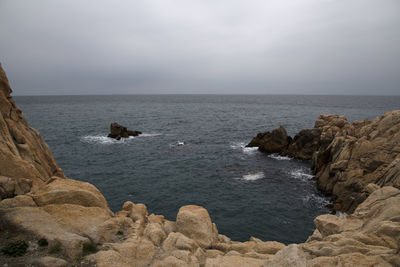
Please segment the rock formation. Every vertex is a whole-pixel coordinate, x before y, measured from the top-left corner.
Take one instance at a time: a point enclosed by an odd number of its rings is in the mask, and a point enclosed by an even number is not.
[[[321,171],[329,167],[329,180],[333,169],[340,169],[350,180],[351,166],[377,173],[382,174],[375,184],[360,185],[367,198],[356,208],[353,214],[340,217],[332,215],[321,215],[315,219],[316,230],[305,243],[287,245],[273,241],[263,241],[253,237],[247,242],[232,241],[229,237],[220,234],[205,208],[193,205],[181,207],[174,222],[167,220],[161,215],[149,214],[145,205],[126,201],[118,213],[111,212],[102,194],[92,184],[65,178],[55,162],[47,146],[38,133],[28,126],[10,96],[11,89],[3,71],[0,67],[0,158],[0,185],[2,197],[0,207],[0,263],[11,266],[210,266],[400,266],[399,244],[400,236],[400,190],[388,185],[399,186],[399,157],[395,157],[390,163],[383,166],[376,163],[388,160],[398,151],[394,141],[388,140],[389,136],[398,141],[398,128],[393,128],[397,121],[396,112],[386,115],[380,119],[354,125],[332,126],[329,121],[330,117],[323,117],[316,127],[322,129],[317,148],[313,153],[314,167]],[[302,134],[294,141],[300,147],[315,150],[308,142],[308,134]],[[285,136],[281,128],[275,136]],[[348,161],[342,166],[338,158]],[[370,143],[379,144],[376,151]],[[356,163],[356,155],[364,159]],[[343,135],[344,129],[352,134]],[[369,138],[364,138],[368,132]]]
[[[332,115],[323,115],[319,116],[313,129],[301,130],[287,146],[283,146],[280,150],[269,151],[264,148],[274,146],[277,142],[270,138],[264,138],[258,143],[260,151],[275,152],[301,159],[312,160],[312,167],[315,173],[319,189],[327,193],[332,194],[335,201],[334,209],[340,211],[353,212],[357,206],[365,200],[371,192],[372,184],[380,187],[385,186],[392,186],[400,188],[400,155],[400,110],[385,113],[382,117],[371,120],[356,121],[350,124],[344,116]],[[249,145],[254,143],[262,134],[258,134]],[[282,125],[279,129],[273,131],[284,132]]]
[[[273,153],[280,152],[287,149],[288,146],[291,141],[291,139],[287,134],[286,129],[282,126],[279,127],[271,132],[260,133],[254,138],[251,141],[247,146],[248,147],[257,147],[262,151],[268,153]]]
[[[118,124],[119,123],[113,122],[110,126],[110,133],[108,136],[109,138],[113,138],[119,140],[122,138],[127,138],[130,136],[137,136],[143,133],[139,131],[133,131],[127,130],[127,128]]]

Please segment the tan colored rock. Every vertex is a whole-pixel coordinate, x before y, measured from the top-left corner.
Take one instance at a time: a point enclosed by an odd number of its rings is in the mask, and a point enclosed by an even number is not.
[[[272,255],[268,254],[262,254],[252,251],[250,252],[248,252],[243,255],[245,257],[249,257],[259,259],[271,259]]]
[[[68,266],[68,262],[62,259],[47,256],[45,257],[44,257],[37,259],[33,262],[33,266],[38,267],[66,267]]]
[[[223,243],[217,243],[213,245],[213,248],[221,251],[225,253],[231,250],[231,244]]]
[[[55,178],[52,182],[41,188],[34,193],[33,197],[35,201],[39,206],[43,206],[51,204],[74,204],[83,206],[88,207],[99,207],[108,210],[108,205],[103,195],[91,184],[70,179]]]
[[[153,267],[185,267],[189,266],[186,262],[176,258],[177,257],[172,256],[168,256],[162,260],[158,260],[151,265]]]
[[[250,267],[258,267],[265,266],[266,262],[266,260],[253,258],[249,257],[235,256],[219,256],[216,258],[207,258],[205,263],[205,267],[241,267],[245,266]]]
[[[307,266],[307,258],[305,253],[300,249],[298,245],[292,244],[277,252],[270,260],[266,266],[272,266],[293,267],[303,267]]]
[[[275,254],[280,250],[286,247],[285,246],[283,243],[282,243],[274,241],[269,241],[265,242],[256,242],[254,249],[255,252],[262,254]]]
[[[157,223],[148,223],[144,231],[144,236],[146,236],[149,240],[153,242],[154,245],[159,246],[160,246],[164,239],[167,237],[165,233],[162,229],[161,225]]]
[[[180,233],[171,232],[163,243],[162,247],[164,251],[171,251],[176,249],[185,250],[189,250],[193,252],[198,248],[198,244],[193,240]]]
[[[144,221],[148,220],[147,219],[148,213],[147,208],[144,204],[138,203],[140,204],[135,204],[129,201],[125,202],[123,205],[122,211],[127,211],[129,212],[128,216],[132,218],[135,221],[139,220]]]
[[[152,223],[157,223],[161,225],[163,225],[165,221],[165,219],[163,215],[158,215],[152,214],[148,216],[148,221]]]
[[[0,209],[3,208],[3,209],[7,208],[24,207],[35,207],[36,205],[37,204],[33,201],[32,197],[25,195],[20,195],[13,198],[8,198],[1,201],[0,202]]]
[[[225,254],[222,251],[213,249],[212,249],[208,250],[206,250],[205,253],[206,257],[209,258],[215,258],[220,255],[221,255],[221,256]]]
[[[176,230],[176,223],[172,221],[165,220],[165,221],[162,226],[163,231],[168,235],[172,232],[176,232],[177,228]]]
[[[251,249],[247,244],[239,242],[234,242],[233,244],[232,242],[230,249],[238,252],[241,254],[244,254],[251,251]]]
[[[3,220],[0,220],[0,228],[5,229],[12,229],[16,228],[17,232],[29,233],[40,238],[45,238],[49,243],[49,248],[56,246],[60,246],[61,253],[73,260],[81,256],[83,243],[90,243],[89,239],[73,232],[71,232],[64,228],[55,217],[44,211],[39,207],[17,207],[19,208],[5,209],[0,209],[0,216]]]
[[[122,257],[117,251],[112,250],[108,250],[106,251],[101,251],[95,254],[92,254],[85,257],[84,261],[83,261],[86,266],[108,267],[122,267],[141,266],[139,265],[133,265],[132,259],[127,259],[126,257]]]
[[[196,241],[200,247],[206,248],[211,247],[214,241],[217,237],[211,221],[211,219],[206,209],[203,208],[203,207],[192,205],[181,207],[177,215],[176,223],[177,231],[183,234]]]
[[[47,145],[40,136],[39,133],[28,125],[20,109],[18,109],[10,95],[12,91],[8,80],[4,71],[0,64],[0,175],[12,178],[29,178],[32,182],[32,186],[35,188],[41,185],[53,175],[63,177],[62,171],[57,165]]]

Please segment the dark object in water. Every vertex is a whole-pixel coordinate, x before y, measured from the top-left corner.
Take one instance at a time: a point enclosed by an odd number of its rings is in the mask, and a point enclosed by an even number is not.
[[[119,140],[122,138],[127,138],[130,136],[137,136],[143,133],[139,131],[133,131],[127,130],[127,128],[115,122],[112,122],[110,126],[110,133],[108,136],[109,138],[113,138],[117,140]]]

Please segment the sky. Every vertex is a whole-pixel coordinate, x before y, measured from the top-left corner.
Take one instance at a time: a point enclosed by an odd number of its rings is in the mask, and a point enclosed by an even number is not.
[[[400,95],[400,0],[152,0],[115,0],[111,1],[97,0],[74,1],[70,0],[0,0],[0,61],[6,71],[15,95],[138,94],[269,94]]]

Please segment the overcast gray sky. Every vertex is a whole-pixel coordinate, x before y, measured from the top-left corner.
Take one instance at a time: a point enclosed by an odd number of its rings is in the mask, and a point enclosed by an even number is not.
[[[62,94],[151,94],[155,93],[284,94],[363,94],[400,95],[400,0],[179,0],[154,0],[118,1],[89,0],[81,1],[39,0],[33,1],[11,0],[0,0],[0,59],[9,77],[15,95]]]

